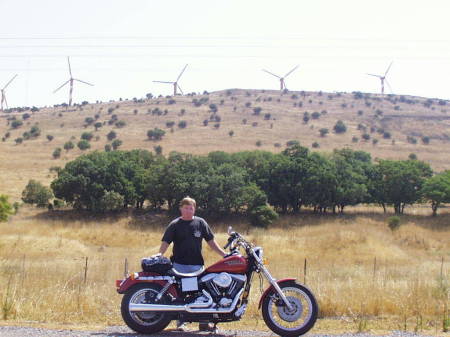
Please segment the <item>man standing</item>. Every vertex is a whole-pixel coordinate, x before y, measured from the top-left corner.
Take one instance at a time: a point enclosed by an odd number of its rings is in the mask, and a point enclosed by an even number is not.
[[[187,197],[180,201],[180,208],[181,216],[173,220],[168,226],[162,238],[162,242],[159,251],[162,256],[173,241],[173,254],[171,258],[175,270],[182,273],[188,273],[198,271],[204,264],[204,260],[202,254],[202,240],[205,239],[211,249],[222,257],[227,254],[217,243],[214,238],[214,234],[207,223],[202,217],[194,216],[196,205],[195,199]],[[209,330],[209,324],[199,324],[200,330]],[[179,321],[177,325],[181,327],[184,322]]]

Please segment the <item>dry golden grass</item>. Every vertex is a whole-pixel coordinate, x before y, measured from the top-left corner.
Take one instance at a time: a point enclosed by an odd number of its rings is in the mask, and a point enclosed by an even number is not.
[[[47,185],[54,178],[49,172],[50,166],[62,166],[82,153],[78,148],[63,153],[60,159],[54,160],[51,154],[56,147],[61,147],[74,136],[78,142],[83,131],[94,131],[93,127],[83,128],[85,118],[100,113],[99,121],[109,121],[108,108],[120,105],[113,113],[118,115],[118,120],[123,120],[128,124],[120,130],[107,124],[94,133],[101,138],[97,141],[93,140],[91,150],[103,150],[106,143],[106,134],[114,128],[123,143],[122,149],[144,148],[152,151],[154,146],[160,144],[166,154],[173,150],[198,154],[205,154],[213,150],[235,151],[261,149],[271,151],[280,151],[288,140],[298,140],[306,147],[317,141],[320,145],[319,151],[330,151],[347,146],[356,149],[370,152],[373,158],[405,159],[412,151],[421,159],[429,162],[436,171],[450,169],[450,152],[449,141],[450,121],[446,106],[433,105],[434,110],[423,106],[425,99],[415,97],[420,103],[414,104],[398,103],[400,110],[394,110],[394,105],[384,100],[380,102],[374,101],[370,108],[364,105],[364,100],[355,100],[352,94],[333,95],[333,99],[328,99],[328,93],[308,92],[304,99],[298,92],[281,95],[279,91],[248,90],[250,96],[246,95],[247,90],[233,89],[231,96],[227,96],[225,91],[210,93],[208,104],[195,108],[190,101],[201,96],[176,96],[176,104],[168,105],[166,98],[155,99],[140,103],[129,101],[85,105],[82,110],[67,110],[59,108],[43,108],[34,114],[18,130],[10,130],[6,123],[7,114],[1,114],[0,133],[1,137],[9,130],[12,136],[4,142],[0,142],[0,192],[9,195],[12,201],[19,201],[21,192],[30,179],[36,179]],[[361,138],[356,126],[360,123],[382,127],[391,132],[395,145],[377,133],[371,134],[380,141],[375,147],[369,142],[351,143],[352,135]],[[20,145],[15,145],[14,140],[36,123],[41,127],[42,134],[38,139],[25,141]],[[212,120],[206,128],[202,120],[210,118],[209,103],[216,103],[221,118],[220,129],[215,129]],[[146,132],[155,127],[168,131],[161,142],[147,141]],[[303,113],[326,110],[327,114],[304,125]],[[337,135],[331,132],[338,118],[343,120],[349,129],[345,134]],[[157,108],[168,111],[167,115],[155,116],[147,113],[148,109]],[[414,146],[406,142],[406,135],[416,134],[420,143]],[[426,135],[432,137],[430,145],[422,145],[419,135]],[[331,131],[327,137],[320,138],[318,130],[325,127]],[[382,110],[386,119],[373,118],[376,109]],[[186,120],[188,125],[184,130],[176,126],[179,120]],[[175,121],[173,134],[165,125],[167,121]],[[262,107],[261,116],[253,116],[253,107]],[[264,120],[264,113],[271,113],[271,120]],[[50,143],[46,138],[47,133],[55,138]],[[364,110],[363,116],[358,116],[358,110]],[[234,131],[233,138],[227,134],[230,130]],[[261,147],[255,146],[258,140],[262,141]],[[185,115],[180,115],[181,108],[186,110]],[[302,101],[302,107],[292,105]],[[274,147],[274,143],[279,143],[281,148]],[[292,99],[291,94],[296,94],[298,98]],[[251,126],[253,122],[259,123],[256,127]],[[244,106],[249,101],[252,107]],[[243,124],[242,119],[247,119],[247,124]],[[345,109],[341,104],[348,104]]]
[[[315,331],[348,331],[400,329],[415,330],[423,329],[436,334],[442,331],[442,323],[449,297],[450,217],[448,213],[437,217],[410,215],[402,217],[402,225],[397,232],[392,233],[385,222],[388,215],[377,212],[369,213],[366,209],[350,208],[349,214],[342,216],[317,216],[310,214],[281,217],[275,225],[267,230],[252,228],[241,220],[210,222],[221,245],[225,242],[227,225],[231,224],[253,242],[262,246],[269,261],[269,268],[275,277],[296,277],[310,287],[317,296],[323,319],[318,321]],[[73,324],[87,327],[123,324],[119,312],[120,295],[115,292],[114,280],[122,276],[125,256],[130,262],[130,271],[138,271],[140,258],[157,252],[163,230],[169,219],[165,214],[124,214],[108,217],[98,217],[83,213],[67,212],[49,214],[32,208],[24,207],[6,223],[0,224],[0,296],[3,317],[14,323],[31,322],[50,325]],[[257,305],[260,294],[257,276],[251,294],[251,304],[243,320],[225,326],[239,328],[266,329]],[[213,263],[218,257],[204,247],[207,264]],[[305,258],[307,262],[306,277],[303,272]],[[88,260],[87,275],[85,280],[86,256]]]

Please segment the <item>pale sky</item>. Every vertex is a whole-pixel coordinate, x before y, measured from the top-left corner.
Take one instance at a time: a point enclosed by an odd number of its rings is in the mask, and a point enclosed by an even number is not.
[[[202,0],[181,1],[49,0],[0,0],[0,89],[14,74],[19,75],[6,90],[9,106],[41,106],[67,102],[68,86],[53,95],[54,90],[69,78],[66,56],[70,56],[74,77],[96,85],[92,87],[75,82],[74,102],[143,97],[147,93],[167,95],[172,93],[172,86],[152,82],[152,80],[174,81],[184,65],[189,64],[180,81],[184,93],[221,90],[230,88],[279,89],[278,79],[261,71],[262,67],[281,76],[298,64],[298,69],[285,80],[289,90],[303,90],[380,92],[379,80],[365,73],[383,74],[392,60],[393,64],[387,78],[395,94],[414,95],[450,99],[450,2],[432,0],[424,1],[384,0],[372,1],[358,0],[272,1],[232,0],[228,1]]]

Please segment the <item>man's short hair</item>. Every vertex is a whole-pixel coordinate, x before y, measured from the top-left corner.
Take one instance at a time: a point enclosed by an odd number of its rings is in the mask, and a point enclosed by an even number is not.
[[[187,197],[183,198],[180,203],[179,206],[180,207],[184,206],[185,205],[190,205],[194,206],[195,209],[196,205],[196,201],[192,198],[191,199],[188,195]]]

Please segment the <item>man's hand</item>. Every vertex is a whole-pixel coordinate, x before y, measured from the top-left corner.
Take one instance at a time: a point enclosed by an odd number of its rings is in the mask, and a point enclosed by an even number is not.
[[[214,238],[213,240],[207,241],[208,244],[211,248],[212,249],[222,257],[225,257],[227,254],[217,243]]]

